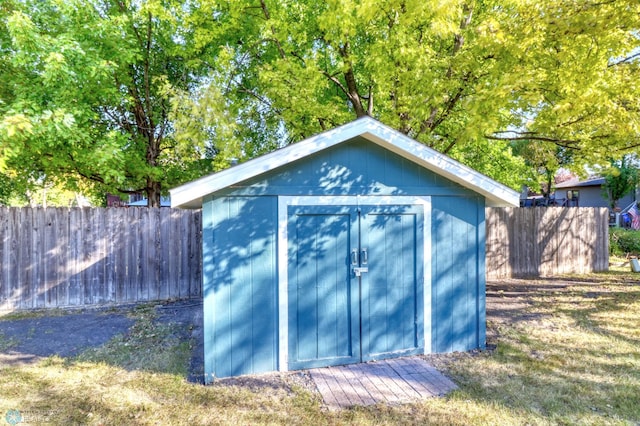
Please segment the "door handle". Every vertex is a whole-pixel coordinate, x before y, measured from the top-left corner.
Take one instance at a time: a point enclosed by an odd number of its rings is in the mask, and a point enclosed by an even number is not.
[[[353,266],[357,266],[358,264],[358,251],[357,249],[353,249],[351,252],[351,263]]]
[[[368,260],[367,250],[368,249],[364,248],[359,251],[358,249],[353,249],[350,256],[351,258],[351,263],[355,277],[361,277],[363,273],[368,272],[368,268],[367,264]],[[358,265],[360,261],[360,267]],[[360,253],[360,258],[358,257]]]

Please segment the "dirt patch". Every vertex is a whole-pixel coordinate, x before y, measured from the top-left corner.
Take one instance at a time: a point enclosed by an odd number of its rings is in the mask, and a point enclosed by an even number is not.
[[[308,371],[292,371],[290,372],[276,372],[217,379],[213,382],[212,386],[236,386],[244,388],[256,393],[264,392],[266,390],[280,394],[284,394],[292,397],[295,393],[295,388],[300,388],[305,389],[311,393],[318,395],[316,385]]]
[[[75,357],[87,349],[99,347],[118,335],[126,335],[135,322],[135,318],[130,314],[136,305],[119,307],[97,308],[62,311],[57,309],[53,315],[46,311],[22,312],[17,316],[11,315],[0,317],[0,365],[17,365],[33,363],[50,356],[59,356],[65,358]],[[180,339],[193,339],[194,343],[190,375],[194,377],[202,375],[198,368],[202,369],[203,349],[201,344],[202,322],[202,305],[200,301],[179,301],[154,305],[155,321],[163,323],[176,323]]]
[[[499,281],[489,281],[486,285],[486,302],[487,320],[499,323],[510,323],[533,319],[537,315],[526,312],[533,304],[533,297],[542,295],[546,293],[561,292],[565,291],[569,285],[559,281],[537,280],[507,279]]]
[[[122,313],[109,313],[96,310],[92,312],[79,311],[60,316],[37,316],[33,318],[25,318],[9,320],[0,320],[0,335],[8,342],[2,352],[2,362],[6,364],[35,362],[43,358],[55,355],[62,357],[69,357],[76,356],[86,348],[99,346],[105,343],[118,334],[124,334],[135,321]]]

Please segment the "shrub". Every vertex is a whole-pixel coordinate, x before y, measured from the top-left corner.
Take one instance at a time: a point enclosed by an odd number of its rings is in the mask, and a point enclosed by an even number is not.
[[[614,255],[623,256],[629,254],[640,255],[640,231],[621,228],[610,228],[609,238],[610,240],[610,254]]]

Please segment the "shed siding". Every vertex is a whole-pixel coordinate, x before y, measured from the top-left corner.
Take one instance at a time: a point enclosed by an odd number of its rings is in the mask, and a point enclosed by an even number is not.
[[[378,195],[446,195],[475,196],[473,192],[387,150],[359,137],[349,142],[318,153],[291,164],[284,170],[273,171],[254,179],[232,186],[226,194],[235,195]]]
[[[433,277],[432,286],[432,348],[434,352],[465,351],[485,345],[485,320],[484,296],[485,286],[483,245],[484,241],[484,202],[482,198],[432,197],[432,271]]]
[[[432,284],[431,313],[431,342],[432,352],[467,350],[484,345],[484,244],[484,198],[387,150],[362,139],[357,138],[339,146],[325,150],[248,181],[242,182],[206,198],[203,203],[203,224],[205,380],[209,382],[214,378],[278,370],[278,288],[277,265],[278,196],[302,196],[353,195],[382,196],[386,195],[431,196],[432,204],[431,230],[425,230],[424,238],[431,238],[432,253],[431,278],[423,280]]]
[[[208,308],[204,310],[205,358],[205,376],[209,381],[214,377],[223,377],[277,370],[277,296],[276,253],[277,197],[225,197],[209,199],[204,205],[203,220],[205,231],[203,236],[204,252],[204,304]]]

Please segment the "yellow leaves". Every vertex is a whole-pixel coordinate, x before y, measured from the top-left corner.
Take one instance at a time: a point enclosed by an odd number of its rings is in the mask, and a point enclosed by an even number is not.
[[[476,32],[478,36],[486,40],[488,44],[494,43],[498,43],[500,44],[504,43],[507,39],[504,29],[500,22],[496,19],[492,18],[488,18],[483,22],[476,28]]]
[[[617,177],[621,175],[621,172],[619,168],[615,166],[611,166],[608,170],[608,174],[614,177]]]
[[[161,22],[176,24],[176,19],[175,12],[179,11],[179,6],[171,9],[166,6],[167,2],[163,2],[158,0],[147,0],[141,3],[139,11],[139,17],[145,20],[150,18]]]
[[[463,18],[461,12],[463,2],[458,0],[449,0],[447,1],[436,1],[431,3],[432,20],[430,26],[434,34],[439,37],[446,37],[451,36],[460,31],[460,23]]]
[[[328,0],[326,3],[326,9],[318,17],[318,27],[326,35],[327,39],[335,42],[342,43],[346,42],[350,38],[356,35],[357,31],[356,6],[354,0]]]
[[[48,56],[45,59],[45,63],[44,72],[45,81],[53,82],[54,84],[63,80],[65,72],[66,59],[61,53],[57,52],[50,52]]]
[[[4,134],[9,139],[22,139],[39,135],[49,129],[59,132],[64,132],[74,127],[76,123],[74,115],[63,109],[57,109],[53,110],[46,110],[39,114],[28,115],[24,113],[8,113],[0,123],[0,135]]]
[[[48,57],[47,56],[46,62],[50,64],[58,63],[61,64],[65,62],[65,58],[64,57],[61,53],[57,52],[51,52]]]
[[[0,129],[4,130],[9,138],[12,138],[17,135],[28,134],[32,133],[33,126],[32,121],[25,115],[20,113],[17,114],[6,116],[0,125]]]
[[[20,11],[15,11],[7,20],[7,25],[11,34],[13,43],[18,45],[22,45],[32,40],[32,36],[35,32],[35,26],[29,16]]]

